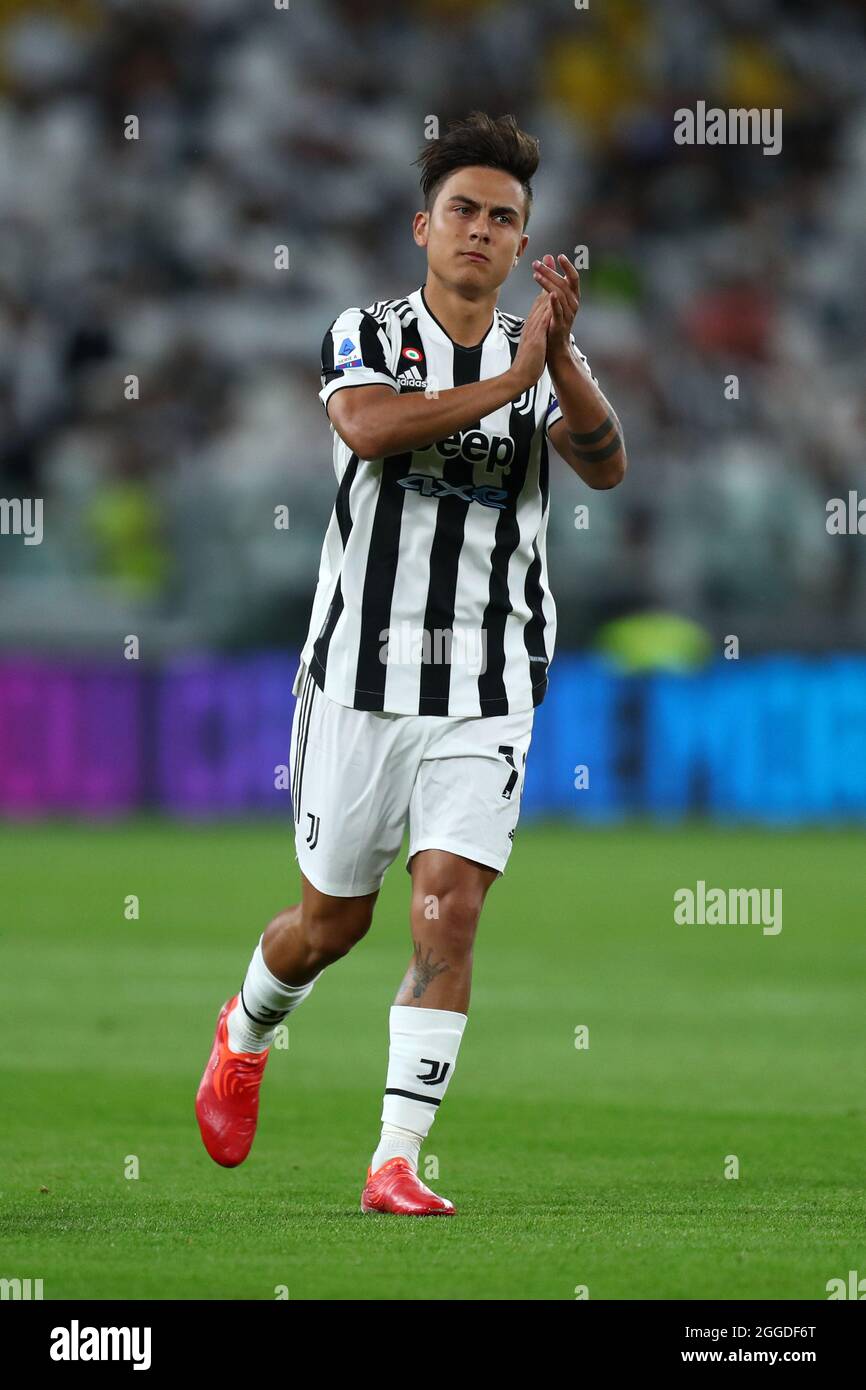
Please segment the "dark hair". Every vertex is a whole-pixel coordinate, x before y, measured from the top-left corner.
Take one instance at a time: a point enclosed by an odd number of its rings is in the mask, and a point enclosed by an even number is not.
[[[464,119],[449,122],[445,135],[426,143],[415,162],[422,167],[421,187],[425,200],[425,211],[430,211],[442,184],[457,168],[472,166],[484,166],[504,170],[522,183],[526,202],[524,229],[528,223],[533,196],[530,181],[538,166],[540,158],[539,141],[520,129],[512,115],[504,115],[495,120],[483,112],[475,110]]]

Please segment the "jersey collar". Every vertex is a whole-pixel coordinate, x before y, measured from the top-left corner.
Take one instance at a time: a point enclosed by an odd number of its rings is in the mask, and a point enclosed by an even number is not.
[[[409,297],[419,320],[429,334],[457,352],[478,352],[499,325],[498,308],[494,306],[492,321],[480,342],[471,347],[456,343],[447,332],[444,327],[428,307],[424,295],[423,284]]]

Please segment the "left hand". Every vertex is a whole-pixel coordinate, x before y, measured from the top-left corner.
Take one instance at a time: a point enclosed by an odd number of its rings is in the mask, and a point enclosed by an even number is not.
[[[537,284],[549,293],[552,309],[550,326],[548,332],[548,359],[564,353],[570,355],[569,340],[574,320],[580,305],[580,284],[579,273],[573,263],[562,253],[557,257],[562,271],[557,271],[553,256],[548,253],[539,261],[533,262],[533,274]]]

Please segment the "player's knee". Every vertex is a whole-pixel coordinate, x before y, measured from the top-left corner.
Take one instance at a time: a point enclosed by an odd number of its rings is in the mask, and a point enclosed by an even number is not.
[[[430,892],[421,894],[415,899],[416,923],[425,939],[436,942],[443,951],[458,951],[471,949],[483,905],[483,896],[472,889],[461,887],[447,887],[440,893]]]
[[[349,905],[323,910],[306,910],[303,919],[303,929],[310,957],[322,963],[329,963],[346,955],[369,930],[372,920],[372,904],[354,902]]]

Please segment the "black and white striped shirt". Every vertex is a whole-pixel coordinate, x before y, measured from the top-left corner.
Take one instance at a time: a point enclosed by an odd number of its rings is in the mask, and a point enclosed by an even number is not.
[[[549,497],[547,430],[561,415],[546,367],[537,383],[512,402],[431,446],[373,460],[359,459],[332,428],[338,493],[324,540],[310,626],[301,656],[319,687],[336,702],[361,710],[448,716],[497,715],[530,709],[544,699],[556,633],[556,609],[548,584],[545,544]],[[427,307],[422,287],[405,297],[344,310],[331,325],[322,342],[322,404],[337,390],[365,384],[382,383],[397,391],[443,390],[499,375],[508,369],[516,353],[525,319],[496,310],[482,342],[470,349],[455,343]],[[588,373],[590,367],[572,339],[572,346]],[[300,689],[300,666],[292,691]]]

